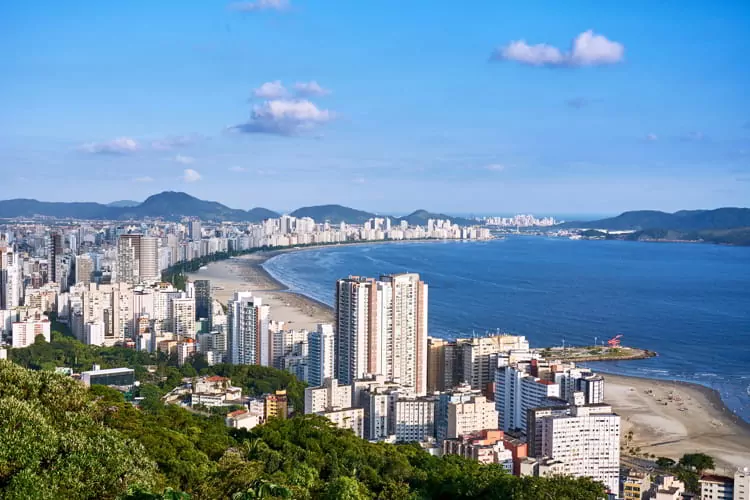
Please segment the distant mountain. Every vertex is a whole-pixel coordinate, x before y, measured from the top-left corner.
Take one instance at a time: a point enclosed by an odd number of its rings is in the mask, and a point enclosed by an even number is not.
[[[333,224],[339,224],[341,221],[349,224],[361,224],[376,216],[375,214],[346,207],[339,205],[321,205],[317,206],[303,207],[293,211],[290,215],[297,218],[308,217],[313,219],[317,222],[322,222],[327,221]]]
[[[120,201],[115,201],[107,204],[108,207],[122,208],[129,207],[134,207],[141,204],[141,202],[130,200],[118,200]]]
[[[248,210],[248,221],[253,222],[260,222],[267,219],[280,217],[280,214],[274,211],[264,208],[260,207],[256,207]]]
[[[722,230],[750,227],[750,208],[735,208],[730,207],[711,210],[685,210],[673,213],[669,213],[657,211],[634,211],[626,212],[616,217],[592,221],[563,223],[559,227],[572,228],[586,228],[616,230],[636,230],[634,231],[657,229],[683,231]]]
[[[149,197],[142,203],[135,207],[125,208],[119,218],[140,218],[147,217],[171,219],[176,219],[182,217],[195,217],[206,220],[223,220],[242,221],[250,219],[248,213],[242,210],[229,208],[217,202],[205,201],[182,192],[166,191]]]
[[[450,220],[453,224],[457,224],[461,226],[477,225],[477,221],[472,220],[459,217],[455,217],[443,214],[429,212],[423,209],[420,209],[406,216],[396,219],[397,222],[405,220],[410,225],[415,225],[426,226],[429,219],[435,219]]]
[[[59,218],[86,219],[112,219],[116,218],[120,209],[97,203],[77,202],[68,203],[62,202],[42,202],[32,199],[12,199],[0,201],[0,218],[5,218],[45,216]]]

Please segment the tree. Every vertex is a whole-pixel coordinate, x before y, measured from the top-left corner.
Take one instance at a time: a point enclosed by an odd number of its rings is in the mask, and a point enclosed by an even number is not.
[[[659,468],[667,470],[671,469],[676,464],[675,460],[672,459],[667,457],[658,457],[656,460],[656,464]]]
[[[715,463],[713,457],[703,453],[694,453],[692,454],[686,454],[680,459],[679,464],[682,466],[695,470],[699,476],[706,470],[710,470],[715,468]]]
[[[365,489],[357,480],[346,476],[341,476],[328,484],[325,490],[323,498],[326,500],[367,500],[368,498]]]

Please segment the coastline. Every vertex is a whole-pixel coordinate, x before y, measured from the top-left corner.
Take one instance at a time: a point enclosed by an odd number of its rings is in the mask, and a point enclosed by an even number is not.
[[[633,441],[625,447],[624,454],[630,446],[641,448],[641,452],[678,459],[682,454],[700,451],[715,455],[718,467],[727,468],[750,465],[750,424],[732,412],[723,401],[716,390],[696,383],[626,376],[599,372],[605,379],[605,399],[622,418],[622,436],[626,435],[629,430],[633,430]],[[333,309],[329,305],[293,290],[269,273],[263,264],[274,257],[286,253],[331,247],[327,246],[281,249],[255,253],[209,264],[208,269],[189,274],[190,279],[212,279],[212,284],[223,283],[224,290],[215,293],[215,298],[224,302],[237,290],[249,290],[262,297],[265,303],[271,304],[271,319],[288,321],[290,328],[314,329],[318,323],[329,323],[333,321]],[[681,412],[675,404],[659,405],[657,399],[666,397],[669,392],[677,390],[684,398],[687,410]],[[660,397],[653,397],[645,393],[649,388]],[[358,244],[382,244],[395,242],[363,242]],[[403,242],[411,244],[443,240]]]

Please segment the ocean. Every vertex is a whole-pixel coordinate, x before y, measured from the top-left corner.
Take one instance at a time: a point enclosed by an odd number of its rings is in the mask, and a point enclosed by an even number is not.
[[[444,339],[499,332],[525,335],[533,346],[590,345],[622,333],[622,344],[657,351],[660,356],[646,360],[588,363],[599,372],[693,382],[716,389],[731,410],[750,422],[750,248],[678,243],[642,243],[615,241],[580,241],[530,236],[515,236],[483,242],[416,242],[326,247],[280,254],[263,264],[268,272],[292,290],[328,304],[333,304],[335,279],[352,275],[374,276],[402,272],[418,272],[429,286],[429,335]]]

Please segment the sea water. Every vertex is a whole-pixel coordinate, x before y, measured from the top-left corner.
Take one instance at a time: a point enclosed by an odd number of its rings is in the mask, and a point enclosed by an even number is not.
[[[483,242],[416,242],[326,247],[281,254],[264,263],[267,270],[292,290],[332,305],[335,280],[350,275],[375,276],[392,273],[418,272],[429,287],[429,335],[448,339],[500,331],[527,336],[532,346],[588,345],[622,334],[622,344],[656,351],[660,356],[643,360],[589,363],[599,371],[654,378],[671,379],[698,383],[718,390],[729,409],[750,421],[750,248],[680,243],[644,243],[613,241],[576,241],[560,238],[515,236]]]

